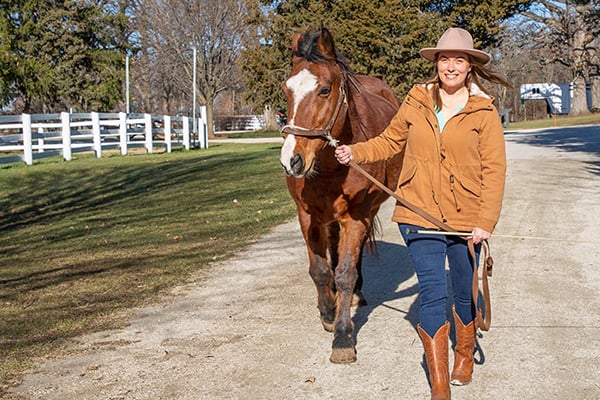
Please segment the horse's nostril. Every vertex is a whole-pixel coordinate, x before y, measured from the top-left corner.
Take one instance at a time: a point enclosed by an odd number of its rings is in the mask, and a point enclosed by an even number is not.
[[[291,158],[290,163],[291,170],[295,172],[295,173],[299,173],[303,170],[304,166],[304,162],[303,158],[300,154],[296,154]]]

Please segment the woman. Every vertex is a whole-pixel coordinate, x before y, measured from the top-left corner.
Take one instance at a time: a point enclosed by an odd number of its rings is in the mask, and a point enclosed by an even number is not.
[[[482,241],[489,238],[498,220],[502,204],[506,167],[505,147],[501,120],[491,97],[479,83],[480,79],[509,86],[505,81],[483,66],[491,59],[487,53],[473,48],[473,40],[469,32],[459,28],[450,28],[440,38],[435,48],[423,48],[419,54],[434,63],[434,74],[425,82],[413,86],[396,115],[382,134],[366,142],[339,146],[334,153],[340,163],[347,164],[353,160],[357,163],[368,163],[387,159],[405,150],[403,165],[397,188],[398,195],[457,230],[471,233],[478,257]],[[445,267],[447,258],[454,294],[453,317],[456,327],[456,343],[451,381],[455,385],[465,385],[471,381],[476,328],[474,320],[476,311],[471,298],[472,262],[465,239],[461,237],[422,233],[416,231],[438,228],[398,203],[391,218],[398,223],[418,278],[420,300],[418,332],[423,344],[430,378],[432,399],[450,399],[450,376],[448,366],[448,347],[449,323],[446,316],[446,303],[448,295]]]

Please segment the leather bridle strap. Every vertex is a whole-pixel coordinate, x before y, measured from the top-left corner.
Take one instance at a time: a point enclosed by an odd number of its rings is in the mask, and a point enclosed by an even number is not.
[[[476,311],[476,326],[485,331],[489,330],[491,323],[491,300],[489,290],[488,276],[492,275],[493,260],[489,255],[489,245],[487,240],[482,241],[482,248],[484,264],[484,270],[482,274],[482,289],[484,301],[485,318],[483,318],[481,309],[478,307],[479,291],[479,281],[477,260],[472,236],[467,239],[468,249],[473,263],[472,294],[472,298]],[[379,188],[400,203],[400,204],[446,232],[454,232],[455,230],[445,223],[425,212],[425,211],[400,197],[393,191],[386,186],[353,161],[347,164],[368,179]]]
[[[336,147],[338,142],[331,134],[331,132],[340,112],[342,105],[346,102],[345,79],[345,75],[342,73],[342,79],[340,83],[338,100],[328,123],[325,128],[309,128],[293,125],[285,125],[279,130],[283,134],[290,134],[295,136],[308,137],[318,137],[326,139],[331,146]]]

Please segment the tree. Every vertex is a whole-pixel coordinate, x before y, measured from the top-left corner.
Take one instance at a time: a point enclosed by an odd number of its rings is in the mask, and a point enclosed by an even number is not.
[[[515,120],[532,118],[536,119],[548,117],[548,106],[545,100],[521,102],[520,97],[520,85],[526,83],[534,83],[553,82],[558,83],[571,81],[570,74],[567,68],[559,64],[540,64],[539,60],[543,58],[546,51],[542,48],[538,48],[537,44],[530,39],[537,32],[531,32],[532,26],[519,26],[518,19],[506,23],[506,28],[499,36],[500,42],[490,50],[493,58],[494,69],[514,85],[514,89],[506,89],[499,87],[499,92],[495,93],[499,110],[506,108],[511,109],[511,115]]]
[[[571,106],[571,114],[575,115],[588,113],[586,94],[586,83],[592,83],[592,89],[593,107],[600,108],[600,80],[600,62],[598,51],[600,28],[600,1],[584,1],[580,0],[564,1],[545,0],[534,2],[530,9],[521,14],[526,18],[522,26],[530,33],[529,43],[536,43],[535,48],[546,50],[541,54],[540,61],[541,65],[552,64],[560,64],[570,69],[573,88],[573,98]]]
[[[253,19],[249,22],[255,27],[256,43],[242,54],[242,63],[246,86],[255,100],[264,106],[270,105],[283,110],[285,103],[280,87],[288,74],[291,56],[289,49],[293,33],[327,25],[333,34],[338,48],[346,55],[354,72],[380,77],[393,87],[398,97],[403,97],[414,83],[429,74],[432,65],[420,57],[418,51],[428,45],[434,46],[438,37],[450,26],[460,26],[472,31],[478,45],[485,47],[493,44],[500,29],[500,22],[522,9],[530,1],[516,0],[497,0],[492,2],[466,1],[379,0],[369,1],[357,0],[335,1],[303,0],[255,1]]]
[[[221,92],[237,84],[232,79],[236,76],[237,60],[245,39],[245,34],[248,28],[245,22],[247,10],[242,0],[204,0],[200,1],[184,0],[147,0],[140,3],[139,13],[137,17],[142,53],[139,57],[146,70],[145,76],[147,92],[141,94],[146,102],[145,107],[156,106],[160,103],[177,103],[182,97],[191,100],[190,88],[193,82],[193,68],[192,55],[195,47],[197,56],[197,93],[200,104],[206,105],[209,136],[213,136],[213,103],[216,96]]]
[[[26,112],[54,112],[74,107],[83,110],[111,110],[121,99],[123,56],[127,43],[120,41],[128,23],[127,16],[117,13],[117,8],[108,0],[85,1],[51,0],[17,0],[0,2],[0,64],[2,68],[0,75],[0,101],[3,106],[16,99],[21,99],[21,109]]]

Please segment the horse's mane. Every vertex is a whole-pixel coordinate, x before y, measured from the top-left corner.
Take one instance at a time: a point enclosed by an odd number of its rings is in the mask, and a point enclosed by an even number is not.
[[[337,48],[333,46],[333,61],[330,55],[326,55],[321,52],[318,42],[322,32],[321,30],[312,30],[301,35],[297,42],[293,56],[300,57],[310,62],[325,64],[335,63],[341,70],[347,83],[346,92],[349,99],[348,105],[350,114],[354,116],[350,121],[354,135],[353,142],[366,140],[379,134],[387,125],[390,119],[398,109],[398,102],[390,88],[381,80],[366,76],[354,74],[350,69],[348,61]]]
[[[310,62],[321,63],[327,63],[333,61],[320,51],[318,44],[318,40],[322,30],[313,30],[303,34],[299,40],[297,46],[297,50],[293,52],[293,56],[297,56],[305,59]],[[334,60],[342,69],[344,73],[352,73],[346,59],[338,50],[337,48],[334,48]]]

